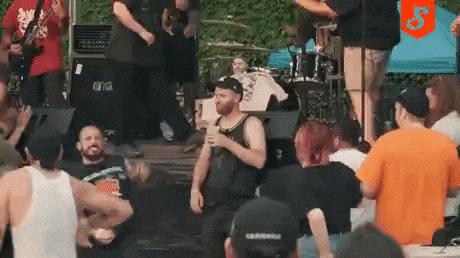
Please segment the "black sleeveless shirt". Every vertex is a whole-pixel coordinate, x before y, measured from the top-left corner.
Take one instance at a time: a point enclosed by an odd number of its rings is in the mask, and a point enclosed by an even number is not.
[[[228,200],[233,200],[243,198],[253,198],[258,182],[258,169],[244,163],[228,150],[221,147],[211,147],[211,163],[210,170],[206,179],[204,186],[205,202],[207,206],[211,207]],[[224,129],[220,128],[219,132],[230,138],[247,149],[249,146],[245,138],[245,127],[246,121],[249,116],[245,115],[232,129]],[[221,118],[216,121],[216,125],[219,125]]]
[[[173,7],[173,1],[169,0],[114,0],[125,4],[136,21],[142,25],[147,30],[154,34],[155,38],[154,44],[150,46],[136,33],[127,28],[115,18],[112,28],[110,41],[105,50],[106,58],[124,63],[132,63],[142,66],[160,68],[164,66],[164,32],[162,31],[161,18],[164,8],[168,8]]]

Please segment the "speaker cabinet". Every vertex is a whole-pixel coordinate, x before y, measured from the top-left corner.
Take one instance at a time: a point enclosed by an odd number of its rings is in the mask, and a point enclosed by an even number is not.
[[[115,94],[113,82],[114,75],[110,68],[108,61],[103,58],[88,57],[90,58],[75,58],[72,67],[72,86],[70,96],[70,102],[76,109],[76,115],[83,124],[94,124],[106,130],[111,130],[115,131],[119,130],[121,120],[121,101]]]
[[[251,114],[260,118],[263,122],[266,134],[267,142],[267,159],[265,168],[269,169],[287,165],[297,163],[295,148],[293,139],[299,120],[300,115],[299,111],[269,111],[267,112],[251,112]]]

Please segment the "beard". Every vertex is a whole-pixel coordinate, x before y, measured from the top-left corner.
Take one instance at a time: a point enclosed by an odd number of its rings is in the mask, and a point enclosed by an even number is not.
[[[222,115],[226,115],[231,113],[233,109],[233,107],[232,103],[225,103],[218,105],[216,103],[216,109],[218,114]]]
[[[83,150],[81,154],[82,156],[88,160],[92,161],[96,161],[100,159],[104,156],[104,152],[102,148],[98,146],[89,146],[89,147]],[[99,151],[95,151],[90,149],[94,147],[98,148]]]

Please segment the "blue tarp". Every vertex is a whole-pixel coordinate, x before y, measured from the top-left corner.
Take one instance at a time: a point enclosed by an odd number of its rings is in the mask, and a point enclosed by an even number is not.
[[[401,31],[401,41],[393,50],[387,72],[400,73],[456,73],[456,41],[450,31],[451,24],[456,15],[441,7],[436,5],[436,29],[428,35],[418,40]],[[280,49],[272,52],[269,57],[268,66],[274,68],[288,68],[291,60],[287,49]],[[312,50],[314,46],[312,41],[307,43],[307,49]]]

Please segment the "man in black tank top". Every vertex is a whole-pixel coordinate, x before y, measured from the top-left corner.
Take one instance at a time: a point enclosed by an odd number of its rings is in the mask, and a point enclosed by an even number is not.
[[[225,78],[224,81],[218,82],[214,93],[217,112],[221,115],[214,125],[209,127],[202,150],[194,168],[193,181],[191,191],[190,205],[193,212],[205,216],[202,232],[202,242],[205,258],[224,258],[224,242],[230,231],[230,224],[236,210],[247,201],[253,198],[258,179],[259,170],[263,168],[266,160],[266,149],[265,134],[262,122],[255,117],[247,115],[240,111],[239,104],[243,96],[243,89],[241,84],[238,80],[231,78]]]

